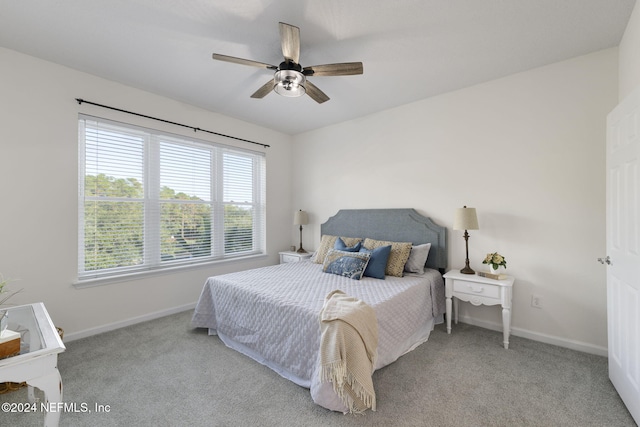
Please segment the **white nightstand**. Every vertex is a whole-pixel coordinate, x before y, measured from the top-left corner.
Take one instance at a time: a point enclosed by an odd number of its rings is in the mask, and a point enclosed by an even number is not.
[[[446,310],[447,324],[447,333],[451,334],[452,302],[455,315],[455,323],[458,324],[458,310],[459,300],[469,302],[475,306],[486,305],[502,305],[502,311],[504,348],[508,350],[511,320],[512,290],[513,284],[515,279],[510,276],[503,280],[496,280],[470,274],[463,274],[456,270],[452,270],[444,274],[445,282]]]
[[[312,252],[303,253],[299,253],[294,251],[285,251],[279,252],[280,258],[280,264],[292,262],[297,262],[310,259],[312,255]]]

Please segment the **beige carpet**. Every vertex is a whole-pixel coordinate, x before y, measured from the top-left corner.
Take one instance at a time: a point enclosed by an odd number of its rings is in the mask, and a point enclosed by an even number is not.
[[[267,368],[228,348],[216,337],[208,336],[204,330],[192,330],[189,325],[191,311],[96,336],[68,343],[66,352],[60,356],[59,365],[65,386],[64,399],[65,403],[86,404],[92,413],[66,412],[61,415],[60,426],[402,426],[636,426],[608,379],[606,358],[587,354],[512,336],[509,350],[503,350],[501,333],[463,324],[456,325],[452,335],[446,335],[444,325],[437,326],[429,341],[391,365],[374,373],[378,410],[361,416],[350,416],[328,411],[314,404],[308,391],[282,378]],[[0,413],[0,426],[43,426],[43,413]],[[0,396],[0,402],[26,402],[26,389]],[[95,404],[109,407],[109,412],[95,413]]]

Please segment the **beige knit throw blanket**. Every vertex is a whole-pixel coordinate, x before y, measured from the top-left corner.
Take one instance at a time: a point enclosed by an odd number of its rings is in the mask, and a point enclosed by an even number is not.
[[[373,369],[377,355],[378,333],[377,321],[374,310],[364,302],[347,295],[338,289],[327,295],[324,305],[320,313],[321,334],[320,357],[320,382],[332,381],[333,389],[351,413],[362,413],[368,409],[376,410],[376,400],[372,377]]]

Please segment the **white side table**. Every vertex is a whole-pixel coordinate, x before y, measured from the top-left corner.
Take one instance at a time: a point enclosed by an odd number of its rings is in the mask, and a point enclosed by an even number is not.
[[[508,350],[511,320],[512,294],[512,289],[515,278],[510,276],[503,280],[496,280],[470,274],[463,274],[456,270],[452,270],[444,274],[445,282],[446,310],[447,324],[447,333],[451,334],[452,302],[455,315],[455,323],[458,323],[459,300],[469,302],[475,306],[486,305],[501,305],[502,309],[504,348]]]
[[[292,262],[297,262],[310,259],[312,255],[312,252],[300,253],[293,251],[285,251],[279,252],[280,258],[280,264]]]
[[[45,413],[44,422],[45,427],[53,427],[58,426],[60,415],[60,410],[58,406],[62,401],[63,391],[61,376],[57,368],[57,356],[66,349],[55,327],[49,316],[44,304],[40,303],[26,305],[9,308],[9,329],[21,333],[21,349],[20,354],[0,360],[0,382],[15,382],[19,383],[25,381],[30,386],[29,393],[30,401],[34,396],[32,387],[36,387],[43,391],[47,407],[53,409]]]

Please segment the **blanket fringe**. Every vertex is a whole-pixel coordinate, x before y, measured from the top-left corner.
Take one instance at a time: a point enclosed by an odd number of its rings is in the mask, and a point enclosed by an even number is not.
[[[320,377],[322,383],[331,382],[334,391],[342,401],[345,406],[349,409],[349,413],[356,414],[363,414],[369,408],[376,412],[376,403],[375,396],[368,392],[347,369],[346,362],[342,361],[335,361],[325,364],[320,367]],[[358,403],[350,393],[345,393],[346,388],[342,386],[346,382],[357,398],[361,401]]]

